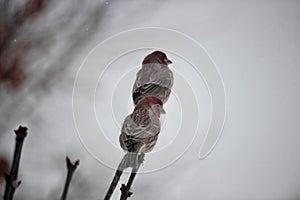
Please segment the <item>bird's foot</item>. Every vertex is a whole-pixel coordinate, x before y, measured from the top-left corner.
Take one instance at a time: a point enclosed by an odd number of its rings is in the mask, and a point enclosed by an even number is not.
[[[143,164],[145,155],[146,154],[142,153],[138,156],[138,160],[139,164]]]

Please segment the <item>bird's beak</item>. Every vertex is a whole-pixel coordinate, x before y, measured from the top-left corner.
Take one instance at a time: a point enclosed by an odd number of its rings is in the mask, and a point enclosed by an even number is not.
[[[165,59],[165,62],[168,64],[172,64],[173,62],[171,60],[167,59]]]
[[[166,114],[166,112],[163,107],[161,107],[160,112],[162,114]]]

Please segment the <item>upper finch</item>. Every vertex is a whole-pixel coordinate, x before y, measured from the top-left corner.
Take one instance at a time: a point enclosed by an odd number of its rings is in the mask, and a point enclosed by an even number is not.
[[[161,100],[165,104],[170,95],[173,84],[173,74],[168,65],[172,63],[168,58],[166,54],[160,51],[155,51],[145,57],[142,63],[142,68],[138,71],[134,85],[132,91],[132,95],[134,103],[137,104],[139,100],[142,96],[148,96],[146,95],[154,96]]]

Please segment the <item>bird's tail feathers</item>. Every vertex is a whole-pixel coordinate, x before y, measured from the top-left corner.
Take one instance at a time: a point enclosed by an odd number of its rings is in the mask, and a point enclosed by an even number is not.
[[[119,168],[121,168],[123,170],[127,168],[131,167],[135,169],[139,167],[139,157],[137,153],[127,152],[123,157],[123,158],[120,163]]]

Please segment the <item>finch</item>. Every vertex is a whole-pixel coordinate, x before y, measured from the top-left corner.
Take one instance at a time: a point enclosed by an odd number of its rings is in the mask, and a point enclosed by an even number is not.
[[[159,99],[165,104],[170,95],[173,84],[173,72],[169,69],[168,65],[172,63],[172,61],[168,59],[166,54],[160,51],[155,51],[145,57],[142,63],[142,68],[138,71],[134,85],[132,91],[132,97],[135,105],[137,104],[141,97],[149,95],[150,96],[154,96]]]
[[[163,113],[163,105],[162,101],[154,96],[146,96],[141,99],[135,107],[133,113],[127,116],[124,121],[122,126],[121,133],[119,137],[120,146],[126,153],[121,162],[121,168],[125,169],[129,167],[137,168],[139,164],[138,155],[142,153],[146,153],[151,151],[155,145],[159,135],[160,131],[160,122],[159,118],[162,111]]]

